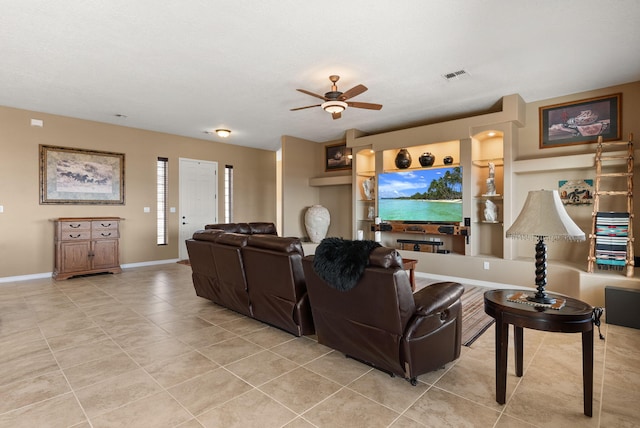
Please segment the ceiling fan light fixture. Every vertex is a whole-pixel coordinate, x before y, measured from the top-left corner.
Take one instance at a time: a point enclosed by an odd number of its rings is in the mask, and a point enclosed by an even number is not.
[[[231,133],[231,131],[227,129],[216,129],[215,132],[219,137],[224,138],[228,138]]]
[[[333,114],[336,113],[340,113],[344,111],[347,107],[347,103],[340,101],[335,101],[331,100],[323,103],[321,105],[322,108],[329,113]]]

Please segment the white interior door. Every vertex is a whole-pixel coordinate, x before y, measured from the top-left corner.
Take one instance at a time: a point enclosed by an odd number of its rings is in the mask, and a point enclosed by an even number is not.
[[[203,229],[206,224],[218,223],[217,216],[218,211],[217,198],[217,171],[218,167],[217,162],[179,158],[179,180],[180,202],[179,213],[180,221],[179,232],[180,236],[179,253],[180,260],[184,260],[188,258],[185,241],[191,237],[196,230]]]

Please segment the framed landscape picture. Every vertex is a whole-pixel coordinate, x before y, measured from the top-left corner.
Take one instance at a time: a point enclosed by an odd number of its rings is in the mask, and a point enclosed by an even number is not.
[[[124,204],[124,154],[109,152],[86,150],[81,149],[40,145],[40,204]]]
[[[601,136],[604,141],[620,140],[621,136],[621,100],[622,94],[617,94],[548,106],[539,108],[540,136],[540,148],[546,148],[580,144],[593,143]]]
[[[351,169],[352,167],[352,149],[346,147],[346,143],[341,143],[339,144],[329,145],[325,146],[325,158],[326,162],[325,167],[326,171],[331,171]]]

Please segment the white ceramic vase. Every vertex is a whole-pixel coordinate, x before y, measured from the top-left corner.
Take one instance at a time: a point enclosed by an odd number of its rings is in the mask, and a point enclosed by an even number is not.
[[[326,236],[330,221],[330,214],[327,208],[326,208],[321,205],[313,205],[306,210],[305,217],[305,228],[312,243],[320,243]]]

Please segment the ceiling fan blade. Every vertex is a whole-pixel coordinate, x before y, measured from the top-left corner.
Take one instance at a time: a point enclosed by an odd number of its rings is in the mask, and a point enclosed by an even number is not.
[[[297,91],[301,92],[308,95],[322,99],[326,101],[327,100],[328,100],[325,96],[317,94],[314,93],[303,89],[297,89]]]
[[[341,113],[339,112],[335,113],[332,113],[332,117],[334,120],[342,118],[341,117]]]
[[[375,110],[379,110],[383,107],[382,106],[381,104],[368,103],[360,102],[347,102],[348,106],[358,108],[368,109]]]
[[[350,98],[354,97],[368,90],[368,88],[361,84],[350,89],[342,94],[339,98],[339,100],[343,101]]]
[[[316,105],[312,105],[303,107],[295,108],[290,109],[290,111],[295,111],[310,108],[316,107],[320,107],[321,105],[322,104],[318,104]]]

